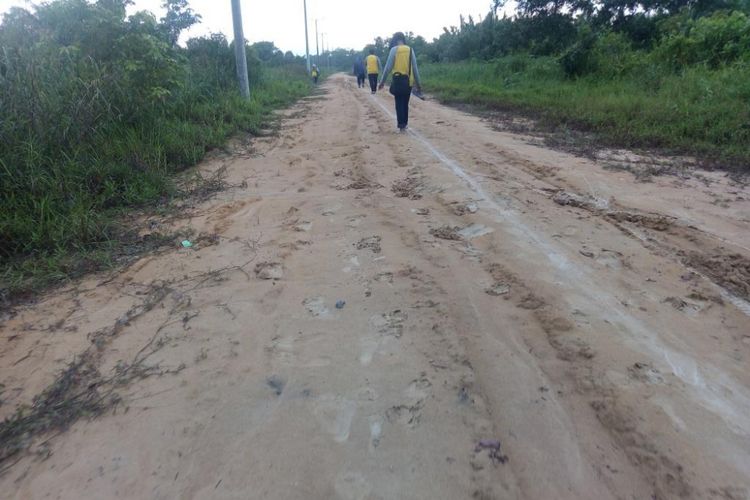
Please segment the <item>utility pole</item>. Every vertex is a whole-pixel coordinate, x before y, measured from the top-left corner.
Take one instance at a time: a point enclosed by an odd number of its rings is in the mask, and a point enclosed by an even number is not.
[[[321,33],[321,47],[322,55],[325,59],[326,55],[325,40],[326,33]],[[319,61],[318,64],[319,62],[320,67],[324,67],[324,62]]]
[[[315,19],[315,23],[316,43],[316,62],[319,66],[320,62],[320,55],[319,46],[318,23],[318,19]]]
[[[306,59],[307,69],[308,75],[311,71],[311,67],[309,49],[308,25],[307,17],[307,13],[306,0],[303,0],[304,10],[305,33],[306,53]]]
[[[241,12],[240,0],[231,0],[234,32],[235,52],[237,74],[240,88],[241,95],[245,98],[249,98],[250,94],[247,64],[245,49],[245,40],[243,30]]]
[[[331,57],[330,40],[330,36],[327,36],[326,43],[327,51],[326,49],[327,59],[327,67],[330,71],[331,61]]]

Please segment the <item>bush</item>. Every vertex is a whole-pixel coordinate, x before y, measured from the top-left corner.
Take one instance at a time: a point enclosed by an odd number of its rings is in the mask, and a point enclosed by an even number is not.
[[[571,77],[578,77],[590,74],[594,74],[602,78],[615,78],[631,72],[642,55],[635,52],[632,47],[630,40],[624,34],[608,31],[597,33],[587,32],[581,35],[580,40],[572,46],[559,58],[560,64],[566,76]]]
[[[705,64],[712,68],[716,68],[723,64],[727,64],[740,59],[750,60],[750,18],[745,14],[738,11],[729,12],[721,11],[708,16],[697,19],[686,19],[673,27],[671,32],[667,34],[656,48],[657,57],[671,66],[678,69],[688,65]]]
[[[597,70],[597,76],[607,78],[619,78],[631,74],[634,68],[638,66],[644,57],[644,53],[634,51],[630,40],[624,33],[610,32],[604,32],[599,35],[596,40],[593,49],[593,56]]]
[[[223,34],[212,34],[206,37],[195,38],[188,41],[186,53],[189,63],[191,83],[200,90],[210,92],[214,89],[228,90],[234,88],[237,80],[235,64],[234,43],[230,44]],[[262,77],[262,64],[254,48],[251,46],[246,48],[246,57],[250,84],[254,85],[260,82]]]
[[[579,40],[566,50],[560,57],[560,64],[566,76],[571,77],[576,77],[596,71],[599,66],[595,51],[595,46],[597,39],[597,35],[589,30],[585,30],[585,32],[579,36]]]

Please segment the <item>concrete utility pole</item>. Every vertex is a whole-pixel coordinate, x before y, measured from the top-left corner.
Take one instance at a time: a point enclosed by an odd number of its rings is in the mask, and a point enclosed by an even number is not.
[[[306,53],[306,60],[308,75],[311,71],[311,66],[309,50],[308,24],[307,17],[307,13],[306,0],[303,0],[304,10],[305,33]]]
[[[250,95],[248,73],[245,46],[245,40],[243,31],[241,11],[240,0],[231,0],[234,32],[235,53],[237,73],[241,95],[247,99]]]
[[[330,48],[330,37],[328,37],[324,42],[324,47],[323,49],[327,59],[327,67],[330,71],[331,65],[331,58],[332,56]],[[325,35],[330,35],[326,33]]]
[[[316,44],[316,62],[319,66],[320,62],[319,39],[318,30],[318,19],[315,19],[315,24]]]

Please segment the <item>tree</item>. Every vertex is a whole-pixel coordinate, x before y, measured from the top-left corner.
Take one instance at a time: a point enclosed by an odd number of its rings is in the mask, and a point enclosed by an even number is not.
[[[555,15],[561,12],[568,2],[565,0],[520,0],[518,3],[518,9],[522,14],[527,16],[544,15]]]
[[[284,53],[276,47],[274,43],[269,41],[261,41],[255,43],[252,45],[261,61],[268,63],[278,63],[283,62],[284,57]]]
[[[167,9],[165,16],[160,19],[162,28],[170,45],[173,47],[177,46],[180,34],[185,30],[200,22],[201,16],[193,11],[188,5],[188,0],[163,0],[162,7]],[[129,0],[125,0],[129,3],[133,3]],[[105,0],[108,1],[119,1],[117,0]]]
[[[497,16],[497,12],[502,9],[505,5],[506,4],[506,0],[493,0],[492,7],[492,17],[496,18]]]

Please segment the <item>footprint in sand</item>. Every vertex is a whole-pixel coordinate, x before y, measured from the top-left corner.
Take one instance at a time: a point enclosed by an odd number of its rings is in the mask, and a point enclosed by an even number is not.
[[[321,339],[320,335],[311,335],[288,337],[279,337],[273,339],[271,345],[266,347],[266,352],[269,353],[275,366],[279,364],[283,366],[295,366],[301,368],[307,368],[311,369],[325,367],[329,366],[332,362],[330,356],[310,356],[317,350],[310,345]]]
[[[422,411],[429,396],[432,383],[422,374],[419,378],[412,381],[404,392],[406,402],[402,404],[393,406],[386,411],[386,418],[391,423],[397,423],[410,428],[415,428],[420,424],[422,416]]]
[[[355,228],[359,226],[364,218],[367,217],[364,215],[355,215],[357,216],[352,216],[347,219],[347,227],[351,228]]]
[[[366,338],[361,341],[361,350],[359,358],[360,365],[367,366],[372,362],[374,355],[378,350],[380,346],[380,341],[370,338]]]
[[[653,385],[658,384],[664,384],[664,378],[660,371],[652,366],[650,363],[644,362],[637,362],[628,367],[628,374],[631,379],[644,383]]]
[[[348,263],[343,269],[342,267],[342,272],[346,273],[350,273],[351,272],[355,269],[360,267],[360,262],[358,257],[357,256],[353,256],[349,258]]]
[[[329,313],[329,311],[325,304],[325,298],[318,296],[316,297],[308,298],[303,301],[304,306],[310,314],[316,317],[327,316]]]
[[[340,210],[343,208],[343,204],[337,203],[332,205],[328,206],[322,211],[322,215],[327,217],[330,216],[334,215]]]
[[[423,375],[418,379],[416,379],[410,383],[405,392],[405,395],[409,398],[415,400],[422,400],[426,398],[429,394],[429,390],[432,386],[432,383]]]
[[[381,242],[382,238],[376,235],[375,236],[367,237],[362,239],[354,245],[359,250],[363,250],[368,249],[377,254],[381,252]]]
[[[486,226],[479,224],[473,224],[458,231],[458,235],[467,240],[473,239],[484,235],[492,233],[494,230]]]
[[[298,232],[309,232],[312,228],[312,223],[307,221],[303,221],[298,223],[293,226],[293,229]]]
[[[382,272],[374,276],[374,281],[391,284],[393,283],[394,276],[392,272]]]
[[[372,490],[372,486],[361,473],[348,471],[340,474],[336,479],[334,487],[337,499],[346,500],[363,500],[369,497]]]
[[[602,249],[601,251],[595,258],[596,261],[601,264],[608,268],[613,269],[620,270],[623,266],[623,255],[619,252],[614,251],[610,250]]]
[[[313,412],[319,424],[324,431],[332,436],[337,443],[342,443],[348,440],[353,419],[356,413],[356,402],[338,396],[328,395],[323,395],[314,403]]]
[[[278,280],[283,278],[284,272],[282,264],[277,262],[262,262],[255,265],[255,272],[256,276],[260,279],[267,280]]]
[[[371,330],[377,333],[388,335],[399,338],[403,335],[404,324],[408,317],[406,313],[400,310],[396,310],[389,313],[379,315],[375,315],[370,318],[369,323]]]
[[[384,420],[380,415],[373,415],[369,417],[370,436],[370,440],[369,447],[370,451],[374,451],[379,445],[382,438],[382,431]]]

